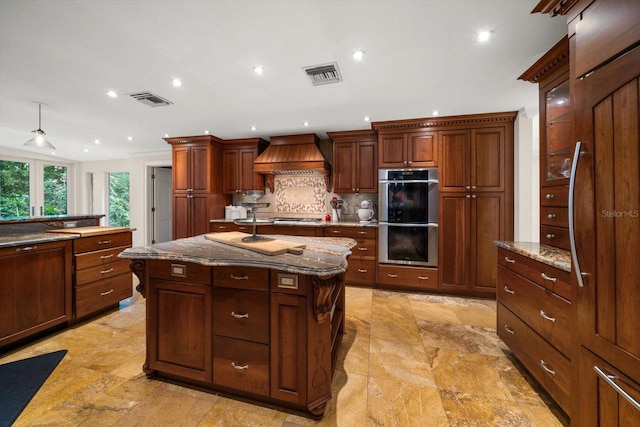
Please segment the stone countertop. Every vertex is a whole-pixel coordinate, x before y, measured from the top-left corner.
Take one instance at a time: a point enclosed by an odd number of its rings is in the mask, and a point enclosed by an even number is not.
[[[72,240],[82,237],[80,232],[75,232],[73,227],[68,229],[64,229],[65,232],[53,232],[49,231],[17,234],[12,234],[4,235],[0,233],[0,248],[14,247],[18,246],[40,244],[57,241],[66,240]],[[104,227],[104,231],[100,233],[94,233],[94,235],[103,234],[109,234],[124,231],[121,229],[114,229],[111,227]],[[96,226],[90,228],[95,229],[100,228]],[[130,231],[135,231],[135,228],[130,228]],[[79,228],[76,230],[80,230],[83,228]]]
[[[378,227],[378,222],[375,220],[371,222],[347,221],[334,222],[321,220],[317,222],[297,222],[293,221],[289,222],[269,223],[258,223],[258,226],[271,226],[269,225],[300,227],[298,226],[315,227],[327,227],[331,226],[346,227]],[[233,223],[233,220],[227,219],[212,219],[209,223]],[[252,225],[250,224],[242,224],[245,225]]]
[[[571,272],[571,255],[570,251],[534,242],[494,241],[495,245],[499,247],[519,254],[528,257],[564,271]]]
[[[351,254],[350,249],[356,245],[356,241],[349,238],[304,237],[298,236],[274,235],[268,236],[275,239],[288,241],[307,245],[302,254],[298,255],[288,253],[271,256],[205,239],[204,234],[192,237],[151,245],[141,246],[127,249],[118,255],[121,258],[166,260],[195,263],[207,266],[242,266],[274,269],[287,272],[322,277],[327,277],[346,272],[347,268],[347,256]]]

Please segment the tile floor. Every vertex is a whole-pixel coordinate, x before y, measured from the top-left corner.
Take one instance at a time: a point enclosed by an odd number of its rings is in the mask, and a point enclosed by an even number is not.
[[[310,426],[555,426],[568,425],[567,419],[535,384],[495,334],[495,301],[397,292],[347,287],[346,332],[332,387],[332,397],[323,419],[316,421],[302,416],[146,378],[141,371],[145,350],[145,302],[137,293],[121,310],[65,330],[0,356],[1,363],[66,348],[68,353],[16,422],[16,426],[275,426],[289,427]]]

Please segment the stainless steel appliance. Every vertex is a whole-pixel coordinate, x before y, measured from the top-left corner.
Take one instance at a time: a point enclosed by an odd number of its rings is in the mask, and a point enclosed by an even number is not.
[[[385,263],[437,267],[438,263],[438,168],[426,168],[424,169],[379,169],[379,263]]]

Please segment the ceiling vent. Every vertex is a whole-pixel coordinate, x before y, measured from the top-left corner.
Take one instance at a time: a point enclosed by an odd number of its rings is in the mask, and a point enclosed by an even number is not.
[[[152,107],[156,107],[165,106],[173,104],[172,102],[150,92],[142,92],[127,94],[131,97],[141,102],[142,103]]]
[[[336,62],[325,64],[312,66],[308,67],[304,67],[303,69],[311,81],[314,86],[336,83],[343,81]]]

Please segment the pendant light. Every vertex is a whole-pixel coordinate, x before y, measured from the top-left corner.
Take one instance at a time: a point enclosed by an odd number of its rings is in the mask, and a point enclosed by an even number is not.
[[[41,129],[41,109],[42,103],[38,103],[39,117],[38,129],[31,131],[36,134],[33,138],[29,139],[23,146],[34,146],[40,148],[49,148],[55,150],[55,146],[45,138],[46,133]]]

